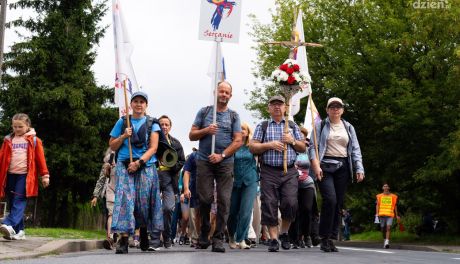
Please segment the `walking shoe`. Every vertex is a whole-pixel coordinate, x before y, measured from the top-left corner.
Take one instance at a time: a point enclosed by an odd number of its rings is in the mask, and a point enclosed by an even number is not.
[[[389,240],[387,239],[385,239],[384,242],[384,248],[386,249],[390,248]]]
[[[207,249],[211,244],[209,240],[210,239],[204,238],[206,239],[199,238],[199,240],[196,247],[198,249]]]
[[[334,246],[333,240],[329,239],[328,241],[331,252],[339,252],[339,251],[335,245]]]
[[[128,252],[128,237],[123,236],[123,237],[120,238],[118,243],[117,246],[115,253],[118,254],[127,254]]]
[[[159,251],[161,248],[161,243],[157,242],[150,241],[149,244],[148,251]]]
[[[238,247],[237,243],[236,243],[234,238],[233,237],[232,235],[229,239],[229,247],[232,249],[236,249]]]
[[[225,249],[223,245],[223,242],[221,241],[214,241],[212,245],[212,252],[225,253]]]
[[[112,250],[113,248],[113,240],[110,238],[108,238],[104,240],[103,243],[103,248],[108,250]]]
[[[12,226],[7,225],[3,224],[0,227],[0,232],[3,234],[3,238],[8,240],[12,240],[12,237],[17,234],[16,233],[12,227]]]
[[[321,240],[319,236],[314,236],[311,238],[312,246],[316,246],[315,247],[319,245],[321,242]]]
[[[268,250],[270,252],[278,252],[279,250],[279,243],[277,239],[272,239],[271,241],[270,239]]]
[[[249,249],[251,248],[250,245],[246,244],[245,240],[243,240],[239,243],[238,244],[237,242],[238,248],[243,249]]]
[[[305,241],[302,241],[304,248],[306,247],[311,248],[312,246],[312,240],[310,236],[306,236],[304,240]],[[302,244],[301,245],[302,247]]]
[[[185,244],[185,236],[181,235],[179,239],[179,245],[181,245]]]
[[[172,247],[172,240],[169,238],[168,238],[164,240],[163,244],[164,248],[168,249]]]
[[[289,250],[291,247],[290,240],[289,242],[289,237],[287,233],[286,233],[279,235],[279,238],[281,242],[281,247],[285,250]]]
[[[26,239],[25,232],[24,230],[20,230],[16,235],[12,236],[12,240],[24,240]]]
[[[255,248],[257,247],[257,243],[256,243],[255,239],[246,239],[245,241],[248,246],[249,244],[251,248]]]
[[[329,244],[328,239],[324,238],[320,240],[322,241],[321,242],[320,249],[325,252],[331,252],[331,249]]]
[[[190,239],[187,235],[185,236],[184,245],[190,245],[191,241],[190,243]]]
[[[139,245],[141,250],[143,251],[147,251],[149,248],[149,240],[148,236],[147,229],[146,227],[140,227],[140,236],[139,234],[140,241]]]
[[[300,242],[298,241],[296,241],[292,243],[291,248],[294,249],[299,249],[300,247]]]

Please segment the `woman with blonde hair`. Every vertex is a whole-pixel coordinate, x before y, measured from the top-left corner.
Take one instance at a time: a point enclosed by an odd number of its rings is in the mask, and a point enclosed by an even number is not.
[[[245,241],[248,237],[248,233],[253,207],[254,200],[256,196],[259,177],[258,176],[255,157],[249,150],[249,140],[252,136],[252,131],[248,124],[243,122],[241,126],[244,145],[235,153],[234,168],[234,177],[229,218],[227,226],[229,234],[229,240],[230,248],[234,248],[249,249],[251,245],[247,245]]]

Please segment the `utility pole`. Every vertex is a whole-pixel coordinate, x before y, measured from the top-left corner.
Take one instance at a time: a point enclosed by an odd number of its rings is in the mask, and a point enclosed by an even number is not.
[[[0,0],[1,9],[0,10],[0,83],[3,72],[2,68],[3,64],[4,44],[5,27],[6,17],[7,4],[7,0]]]

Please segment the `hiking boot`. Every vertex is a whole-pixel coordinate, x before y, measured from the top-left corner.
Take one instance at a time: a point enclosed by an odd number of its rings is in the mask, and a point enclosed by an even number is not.
[[[213,241],[212,248],[212,252],[225,253],[225,249],[223,245],[223,242],[221,241]]]
[[[172,247],[172,242],[171,238],[168,238],[164,240],[163,243],[164,248],[168,249]]]
[[[277,239],[272,239],[271,241],[270,239],[268,250],[270,252],[278,252],[279,250],[279,243]]]
[[[149,248],[149,240],[148,236],[147,229],[146,227],[140,227],[140,236],[139,234],[140,241],[139,245],[141,250],[143,251],[147,251]]]
[[[333,240],[329,239],[328,241],[331,252],[339,252],[339,251],[335,245],[334,244]]]
[[[321,242],[321,240],[319,236],[314,236],[311,238],[312,246],[316,246],[315,247],[319,245]]]
[[[321,242],[320,249],[325,252],[331,252],[331,250],[328,239],[324,238],[322,240],[321,238]]]
[[[108,238],[104,240],[103,243],[103,248],[108,250],[112,250],[113,248],[113,240],[110,238]]]
[[[286,233],[279,235],[279,238],[281,242],[281,246],[284,250],[288,250],[292,247],[291,246],[288,234]]]
[[[128,254],[128,237],[123,236],[123,237],[120,238],[118,243],[117,245],[116,252],[114,253],[119,254]]]
[[[200,237],[198,242],[196,246],[197,249],[207,249],[211,244],[208,238],[207,237],[205,238]]]
[[[8,240],[12,240],[14,235],[16,235],[16,233],[12,226],[7,225],[3,224],[0,227],[0,231],[3,235],[3,238]]]

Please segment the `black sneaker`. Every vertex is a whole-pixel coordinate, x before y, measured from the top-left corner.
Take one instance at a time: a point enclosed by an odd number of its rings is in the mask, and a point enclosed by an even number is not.
[[[270,252],[278,252],[279,250],[279,243],[277,239],[272,239],[271,241],[270,239],[268,250]]]
[[[304,247],[307,246],[305,247],[311,248],[312,246],[312,240],[310,236],[306,236],[303,242],[302,240],[303,245],[304,243]]]
[[[288,235],[289,234],[285,233],[279,236],[279,238],[281,242],[281,246],[284,250],[288,250],[292,247],[291,246]]]
[[[117,245],[115,253],[118,254],[128,254],[128,237],[121,237]]]
[[[140,249],[143,251],[147,251],[149,248],[149,240],[148,236],[147,229],[146,227],[140,227]]]
[[[150,241],[149,244],[148,251],[157,251],[161,249],[161,243],[157,242],[154,242]]]
[[[169,238],[165,239],[163,242],[163,246],[167,249],[171,248],[172,246],[172,240]]]
[[[331,252],[331,250],[328,239],[324,238],[325,239],[321,239],[321,244],[320,249],[325,252]]]
[[[186,236],[185,235],[184,245],[190,245],[191,241],[190,243],[190,238]]]
[[[330,238],[328,241],[331,252],[339,252],[339,251],[335,245],[334,244],[332,240]]]
[[[294,249],[299,249],[300,247],[300,245],[299,241],[295,241],[294,243],[293,241],[291,248]]]
[[[320,240],[319,236],[314,236],[311,238],[312,246],[316,246],[315,247],[319,245],[321,242],[321,238]]]
[[[183,236],[181,235],[179,239],[179,245],[184,245],[185,243],[185,236]]]
[[[223,242],[221,241],[215,241],[214,243],[213,241],[212,248],[212,252],[225,253],[225,249],[223,245]]]

